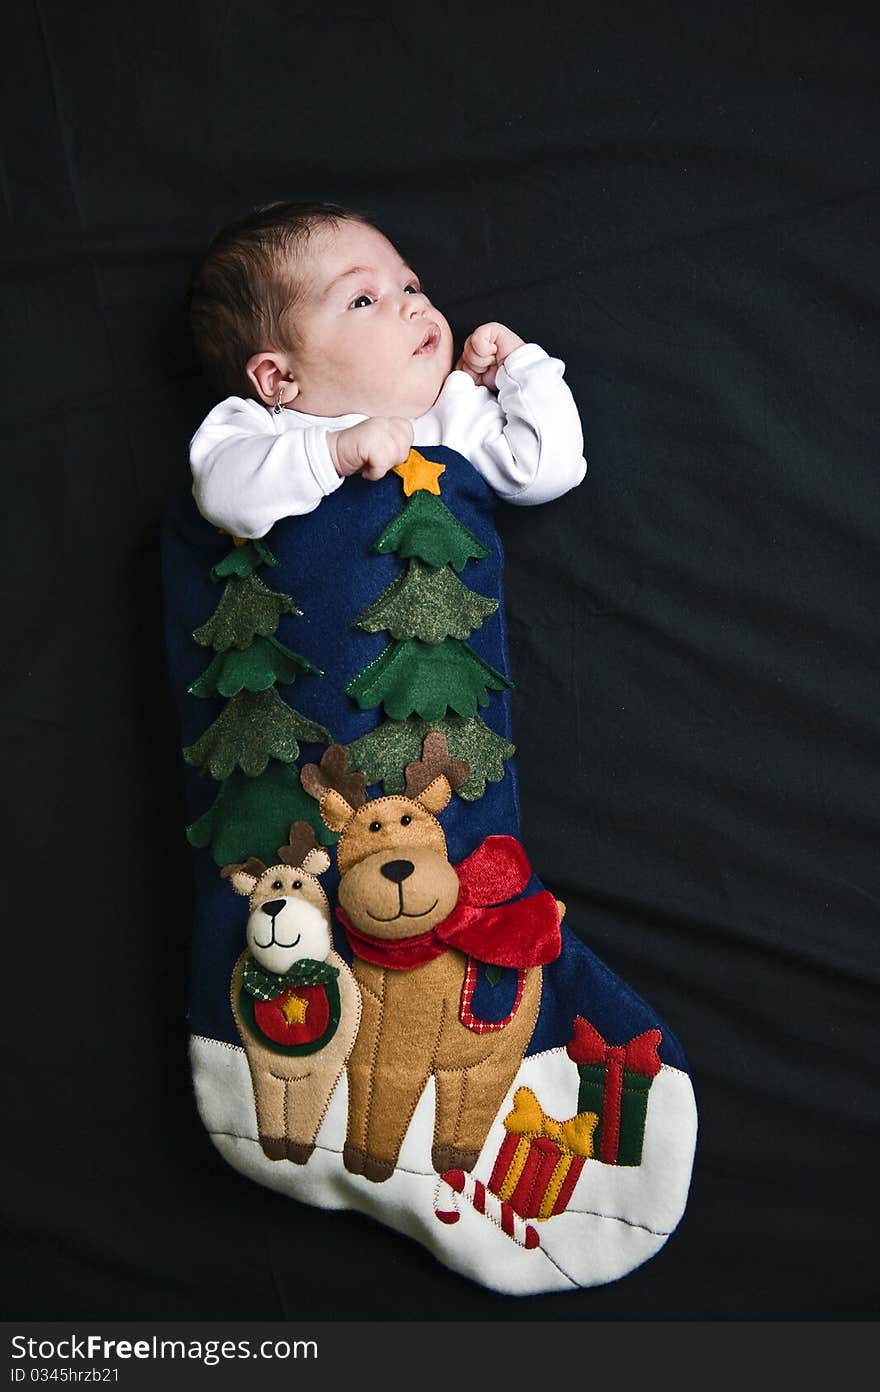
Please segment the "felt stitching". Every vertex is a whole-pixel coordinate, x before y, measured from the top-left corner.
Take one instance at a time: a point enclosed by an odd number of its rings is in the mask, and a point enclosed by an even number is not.
[[[233,1044],[227,1041],[215,1039],[210,1036],[206,1036],[202,1034],[193,1034],[190,1039],[202,1041],[218,1046],[236,1053],[245,1053],[243,1046]]]
[[[436,1071],[436,1060],[445,1025],[446,1009],[446,1002],[444,1001],[441,1006],[440,1016],[433,1049],[430,1058],[430,1066],[426,1074],[424,1083],[415,1098],[406,1120],[406,1124],[403,1134],[405,1135],[429,1079]],[[436,1115],[435,1117],[435,1134],[436,1132]],[[382,1037],[377,1034],[377,1038]]]
[[[519,1183],[529,1152],[529,1146],[527,1137],[519,1137],[516,1144],[508,1173],[497,1191],[501,1198],[509,1200]]]
[[[388,794],[374,799],[370,799],[366,805],[372,811],[393,802],[398,804],[405,795]],[[354,813],[340,834],[337,846],[337,862],[340,856],[345,857],[346,843],[354,820]],[[438,819],[432,813],[426,813],[433,830],[437,832],[442,840],[443,852],[448,857],[447,845],[444,831]]]
[[[539,1221],[544,1221],[564,1210],[583,1169],[586,1157],[560,1154],[545,1188],[544,1196],[539,1206],[538,1217]],[[565,1201],[559,1204],[564,1195]]]
[[[359,1131],[363,1133],[363,1142],[365,1150],[368,1143],[368,1123],[372,1113],[372,1105],[377,1069],[377,1057],[381,1038],[386,1005],[386,979],[383,973],[381,994],[376,993],[379,1001],[378,1014],[378,1023],[371,1053],[366,1098],[366,1103]],[[351,1092],[348,1099],[351,1107]]]
[[[183,750],[184,759],[222,784],[212,805],[185,830],[188,842],[197,849],[208,849],[219,866],[258,852],[267,855],[266,840],[276,842],[275,826],[282,815],[288,825],[301,813],[326,842],[317,810],[301,807],[303,793],[298,774],[279,774],[277,767],[296,764],[300,740],[330,744],[330,732],[291,707],[278,695],[277,684],[287,686],[301,674],[321,676],[321,671],[310,660],[287,648],[273,636],[284,614],[303,614],[290,596],[270,589],[254,572],[260,564],[279,564],[267,544],[257,539],[229,552],[215,568],[214,580],[229,574],[213,614],[191,634],[196,643],[214,649],[213,661],[189,690],[194,695],[210,695],[216,679],[216,693],[227,698],[222,711],[194,743]],[[235,775],[240,772],[250,781],[250,786]]]
[[[283,763],[294,763],[299,756],[299,741],[329,742],[331,737],[326,728],[294,711],[280,696],[274,686],[268,690],[253,692],[243,690],[229,700],[220,714],[194,743],[184,748],[183,753],[186,762],[212,775],[218,781],[225,781],[238,767],[249,777],[257,777],[264,773],[271,758]]]
[[[283,1085],[282,1113],[283,1131],[284,1138],[290,1137],[290,1109],[289,1105],[290,1097],[290,1079],[285,1078]]]
[[[275,1039],[263,1030],[254,1004],[266,1004],[266,1002],[254,1002],[252,998],[247,998],[243,987],[239,995],[239,1006],[244,1022],[255,1041],[262,1049],[287,1058],[313,1058],[321,1053],[333,1040],[341,1024],[341,1000],[338,987],[333,983],[323,987],[327,999],[328,1017],[325,1027],[320,1035],[313,1039],[291,1044],[286,1044]]]
[[[217,582],[234,574],[242,577],[250,573],[260,565],[264,564],[272,568],[277,568],[278,561],[267,545],[260,539],[244,540],[235,537],[233,549],[210,569],[209,574],[210,579]]]
[[[451,710],[468,719],[475,717],[478,709],[490,705],[490,692],[514,689],[511,680],[494,668],[461,639],[450,637],[438,644],[425,643],[415,636],[402,641],[396,639],[346,685],[345,691],[362,710],[382,705],[391,720],[403,720],[414,714],[428,720],[440,720]]]
[[[384,631],[401,642],[415,637],[428,644],[441,644],[449,638],[465,640],[497,612],[500,602],[467,588],[449,565],[437,569],[427,565],[416,557],[411,557],[401,572],[355,620],[353,627],[369,633]]]
[[[460,1170],[447,1170],[439,1179],[435,1187],[434,1200],[435,1215],[442,1221],[453,1223],[459,1220],[458,1198],[467,1199],[476,1211],[500,1228],[503,1233],[525,1250],[537,1250],[541,1246],[537,1230],[506,1203],[486,1188],[483,1182]],[[453,1206],[453,1213],[439,1209],[443,1189],[448,1190]]]
[[[446,470],[446,466],[429,460],[416,449],[411,448],[404,463],[394,467],[393,472],[402,478],[404,494],[409,497],[415,492],[421,489],[439,496],[440,492],[439,478]]]
[[[487,783],[499,783],[505,776],[505,762],[515,754],[515,745],[496,733],[477,715],[468,719],[448,710],[446,716],[437,721],[427,721],[412,715],[403,721],[384,720],[373,730],[353,741],[348,747],[353,766],[361,770],[368,784],[381,784],[386,795],[403,794],[405,790],[404,766],[417,756],[428,733],[443,732],[451,760],[466,761],[472,770],[469,778],[453,790],[464,802],[475,802],[485,794]]]
[[[415,492],[395,516],[372,545],[372,549],[380,554],[396,554],[403,560],[414,556],[437,569],[450,564],[456,571],[461,572],[469,560],[483,560],[491,553],[469,529],[464,526],[439,497],[435,498],[423,491]]]
[[[338,1086],[343,1073],[347,1073],[347,1064],[351,1054],[350,1048],[348,1056],[340,1068],[335,1081],[326,1097],[324,1106],[320,1115],[317,1129],[318,1131],[325,1118],[334,1094]],[[355,993],[356,1011],[355,1026],[352,1043],[352,1047],[360,1026],[362,1011],[361,993],[359,985],[355,980]]]
[[[436,496],[419,488],[387,526],[372,547],[381,554],[396,553],[405,568],[359,616],[354,624],[372,632],[384,628],[396,640],[347,683],[346,694],[365,710],[381,704],[391,721],[403,721],[415,715],[427,720],[444,719],[453,713],[474,721],[478,709],[489,705],[490,692],[513,688],[509,679],[484,662],[463,640],[498,609],[498,602],[468,589],[453,572],[462,570],[468,559],[483,559],[491,553]],[[462,800],[475,800],[485,792],[487,774],[492,782],[504,777],[504,758],[512,754],[512,746],[494,745],[490,742],[476,768],[472,760],[469,778],[462,781]],[[433,646],[444,651],[442,672],[427,655]],[[397,782],[397,769],[382,769],[381,782],[393,773]],[[361,747],[365,754],[371,747],[369,733]]]
[[[525,985],[525,968],[518,969],[517,991],[512,1009],[506,1017],[496,1022],[483,1021],[474,1016],[471,1009],[471,1003],[477,980],[477,967],[473,958],[469,956],[466,965],[459,1012],[459,1018],[466,1027],[479,1034],[495,1031],[505,1027],[512,1020],[520,1005]]]
[[[227,580],[221,599],[210,617],[193,632],[192,636],[199,645],[212,648],[217,652],[225,651],[232,647],[243,649],[248,647],[256,634],[267,638],[275,632],[283,615],[302,616],[302,612],[289,595],[271,590],[258,576],[251,574],[245,577],[232,576]]]
[[[278,843],[287,835],[292,822],[299,819],[308,820],[324,845],[334,844],[336,834],[325,829],[312,800],[301,786],[298,772],[295,766],[270,758],[266,770],[257,778],[250,778],[238,768],[222,783],[213,803],[186,831],[187,841],[196,848],[209,850],[217,866],[242,862],[255,855],[270,865],[276,863]]]
[[[641,1164],[648,1090],[661,1065],[657,1051],[663,1035],[656,1027],[642,1032],[622,1044],[609,1044],[587,1018],[578,1014],[573,1023],[573,1036],[566,1049],[578,1069],[581,1084],[578,1104],[584,1109],[594,1103],[590,1093],[598,1089],[600,1097],[599,1157],[604,1163],[628,1166]],[[636,1077],[643,1078],[648,1086],[636,1086],[631,1082]],[[623,1104],[627,1098],[630,1102],[626,1127]],[[636,1097],[643,1114],[633,1110]],[[627,1071],[631,1079],[629,1088],[625,1088]]]
[[[655,1229],[645,1224],[613,1214],[591,1209],[569,1209],[565,1213],[574,1216],[594,1217],[604,1221],[618,1223],[653,1236],[669,1237],[674,1229]],[[259,1146],[259,1141],[253,1137],[234,1132],[218,1130],[209,1130],[208,1134],[213,1137],[227,1138],[249,1142],[253,1145]],[[435,1171],[424,1171],[407,1166],[395,1165],[395,1171],[425,1179],[436,1180],[437,1176]],[[341,1153],[337,1148],[321,1143],[316,1148],[337,1155]],[[544,1254],[556,1266],[557,1264],[543,1247]],[[564,1268],[558,1267],[561,1274],[571,1280]],[[572,1285],[579,1286],[579,1282],[572,1280]]]

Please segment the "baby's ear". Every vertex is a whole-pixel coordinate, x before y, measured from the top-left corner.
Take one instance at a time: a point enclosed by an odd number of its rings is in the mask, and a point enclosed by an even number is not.
[[[245,368],[247,376],[261,400],[267,405],[290,405],[299,394],[299,386],[293,376],[288,354],[271,349],[254,354],[248,361]],[[279,391],[282,399],[279,404]]]

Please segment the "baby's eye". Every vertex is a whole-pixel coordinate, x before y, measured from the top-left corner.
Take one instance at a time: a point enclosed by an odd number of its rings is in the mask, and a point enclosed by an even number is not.
[[[351,309],[355,309],[367,307],[373,303],[374,303],[373,297],[367,294],[362,294],[355,298],[348,307]]]
[[[409,294],[417,294],[421,293],[420,286],[416,283],[411,283],[404,287],[404,293]]]

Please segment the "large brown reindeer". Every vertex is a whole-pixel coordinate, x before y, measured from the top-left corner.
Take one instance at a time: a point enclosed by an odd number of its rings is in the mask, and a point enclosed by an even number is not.
[[[443,734],[435,732],[424,740],[422,759],[407,765],[405,794],[365,800],[362,776],[343,773],[347,754],[341,745],[330,748],[320,763],[302,769],[302,783],[318,800],[326,826],[338,833],[339,917],[348,932],[362,1004],[361,1024],[348,1065],[348,1125],[343,1157],[347,1170],[378,1183],[391,1177],[415,1107],[432,1073],[436,1083],[436,1104],[432,1162],[437,1171],[473,1168],[493,1121],[517,1073],[537,1019],[541,993],[541,966],[560,953],[560,906],[547,891],[505,904],[524,889],[531,873],[523,849],[512,836],[488,837],[461,866],[450,865],[445,837],[437,817],[470,770],[464,762],[450,760]],[[518,969],[516,1002],[505,1021],[476,1020],[470,1007],[477,961]]]
[[[314,1151],[318,1130],[352,1047],[360,1016],[360,1001],[355,981],[345,961],[332,948],[330,907],[318,878],[332,863],[307,822],[296,822],[291,826],[288,845],[279,849],[279,863],[269,867],[255,857],[220,871],[238,893],[249,898],[247,945],[234,966],[230,988],[231,1008],[245,1050],[253,1084],[260,1145],[267,1158],[305,1164]]]

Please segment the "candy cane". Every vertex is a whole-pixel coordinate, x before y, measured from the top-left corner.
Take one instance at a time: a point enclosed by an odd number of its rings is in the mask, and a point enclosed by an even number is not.
[[[434,1203],[435,1215],[439,1220],[447,1224],[454,1224],[460,1220],[459,1200],[460,1196],[469,1200],[475,1209],[495,1223],[506,1235],[530,1251],[540,1245],[538,1233],[534,1226],[526,1222],[514,1211],[509,1202],[500,1199],[486,1188],[485,1184],[459,1169],[450,1169],[442,1174],[437,1184]]]

